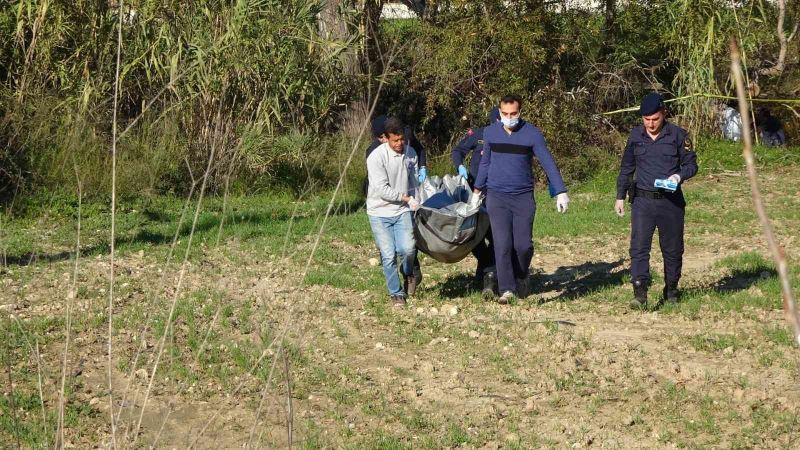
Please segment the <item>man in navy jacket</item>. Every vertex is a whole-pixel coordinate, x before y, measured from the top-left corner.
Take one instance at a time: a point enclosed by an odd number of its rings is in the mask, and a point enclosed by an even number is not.
[[[551,195],[556,196],[556,207],[559,212],[566,212],[569,201],[566,186],[539,129],[533,125],[520,119],[522,101],[518,96],[511,95],[501,98],[499,105],[501,122],[491,125],[484,130],[484,149],[474,187],[476,194],[486,190],[486,204],[493,233],[499,290],[502,294],[498,301],[504,305],[516,296],[527,297],[529,268],[533,253],[532,228],[535,211],[535,205],[533,196],[534,180],[532,169],[532,161],[534,157],[538,159],[551,184]]]

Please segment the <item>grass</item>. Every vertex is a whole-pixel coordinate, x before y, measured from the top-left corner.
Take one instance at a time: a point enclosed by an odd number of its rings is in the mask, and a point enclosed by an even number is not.
[[[631,314],[625,306],[629,296],[624,261],[565,262],[559,272],[534,275],[534,295],[504,309],[482,302],[466,266],[438,264],[423,256],[424,288],[406,313],[387,307],[382,271],[368,262],[377,255],[359,197],[345,194],[332,215],[305,280],[299,278],[330,197],[324,192],[301,199],[279,193],[229,198],[221,233],[222,198],[204,200],[189,259],[193,277],[178,297],[173,321],[167,326],[171,279],[186,246],[190,223],[179,223],[186,199],[156,196],[121,203],[117,220],[120,265],[114,326],[120,372],[150,367],[151,349],[134,366],[134,351],[144,337],[152,349],[167,331],[166,348],[156,377],[158,390],[180,395],[215,402],[241,385],[241,409],[255,409],[276,354],[260,359],[278,333],[283,304],[268,304],[283,295],[297,303],[297,322],[284,341],[290,362],[296,410],[310,411],[315,420],[295,417],[300,448],[432,448],[481,447],[491,443],[510,448],[569,445],[599,438],[589,425],[623,411],[634,418],[631,430],[658,436],[660,445],[760,447],[773,435],[796,439],[797,410],[772,401],[749,402],[744,411],[729,394],[737,389],[749,392],[760,384],[758,373],[728,375],[712,365],[687,384],[668,369],[646,375],[662,351],[679,360],[695,353],[701,361],[748,364],[781,380],[798,376],[791,335],[775,311],[781,307],[780,287],[773,264],[760,249],[736,245],[737,236],[752,237],[760,232],[749,206],[747,180],[718,173],[742,170],[735,145],[710,142],[700,146],[701,172],[687,187],[687,242],[691,248],[732,245],[703,269],[687,271],[680,304]],[[50,408],[43,422],[37,384],[38,375],[28,343],[37,344],[45,354],[45,380],[58,372],[64,325],[60,288],[71,270],[77,202],[59,197],[30,201],[22,215],[3,215],[0,246],[6,257],[2,285],[23,321],[2,323],[15,390],[0,399],[0,446],[14,447],[17,436],[25,446],[40,447],[55,421]],[[629,217],[619,219],[612,211],[615,174],[602,173],[573,188],[569,214],[558,215],[548,194],[538,191],[535,236],[546,251],[570,244],[592,256],[593,246],[628,240]],[[95,331],[105,328],[108,207],[89,202],[82,207],[82,243],[73,334],[83,342],[103,343]],[[783,237],[795,234],[800,220],[796,185],[785,181],[784,174],[797,174],[797,150],[758,149],[771,215]],[[652,342],[648,335],[597,351],[598,336],[607,329],[563,325],[555,320],[593,315],[602,326],[620,329],[647,321],[689,328]],[[67,425],[78,447],[107,417],[89,405],[79,383],[68,384]],[[289,279],[287,295],[253,288],[276,272]],[[602,425],[622,439],[629,433],[616,420]],[[553,299],[540,298],[541,293],[556,287],[570,292]],[[280,363],[271,381],[282,389],[285,383]],[[468,391],[469,406],[446,401]],[[421,374],[419,362],[430,360],[437,369]],[[550,420],[563,424],[563,431],[545,433]],[[661,277],[654,262],[655,283],[650,298],[660,290]],[[535,398],[533,411],[514,402]],[[454,316],[446,314],[444,303],[459,306]],[[443,397],[428,399],[432,388],[441,389]],[[301,281],[315,288],[294,293]],[[52,403],[52,389],[45,385],[45,402]],[[795,265],[790,269],[796,287],[800,273]],[[176,249],[169,247],[177,233]],[[732,324],[730,330],[713,325]]]

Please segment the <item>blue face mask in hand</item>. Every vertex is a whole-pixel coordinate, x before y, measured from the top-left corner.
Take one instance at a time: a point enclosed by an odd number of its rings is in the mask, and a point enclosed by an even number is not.
[[[504,117],[500,119],[504,126],[511,129],[517,126],[519,122],[519,117],[511,118],[506,118]]]

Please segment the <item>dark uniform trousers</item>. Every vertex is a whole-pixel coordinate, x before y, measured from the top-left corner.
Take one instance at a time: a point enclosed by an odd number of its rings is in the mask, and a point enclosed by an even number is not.
[[[471,253],[477,259],[476,277],[481,277],[487,273],[496,271],[495,265],[494,242],[490,223],[484,239],[479,242],[473,249]],[[474,180],[471,174],[467,181],[472,190],[474,187]]]
[[[638,194],[634,199],[632,205],[632,228],[630,246],[631,268],[631,276],[634,281],[638,280],[650,283],[649,261],[654,231],[658,229],[659,241],[664,263],[665,283],[670,284],[677,284],[681,276],[682,264],[682,259],[684,251],[684,230],[685,202],[680,191],[674,194],[663,194],[662,198],[649,198]]]

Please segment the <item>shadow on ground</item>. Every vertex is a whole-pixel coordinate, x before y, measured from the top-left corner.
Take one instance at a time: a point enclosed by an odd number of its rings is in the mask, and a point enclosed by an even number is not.
[[[571,300],[597,290],[621,284],[628,271],[622,270],[623,260],[611,262],[587,262],[579,265],[559,267],[554,273],[533,273],[530,278],[530,293],[534,298],[544,294],[556,292],[556,296],[549,296],[539,302],[562,301]],[[475,292],[480,290],[481,286],[476,282],[472,273],[463,273],[449,276],[438,288],[440,297],[449,299],[469,296]]]

